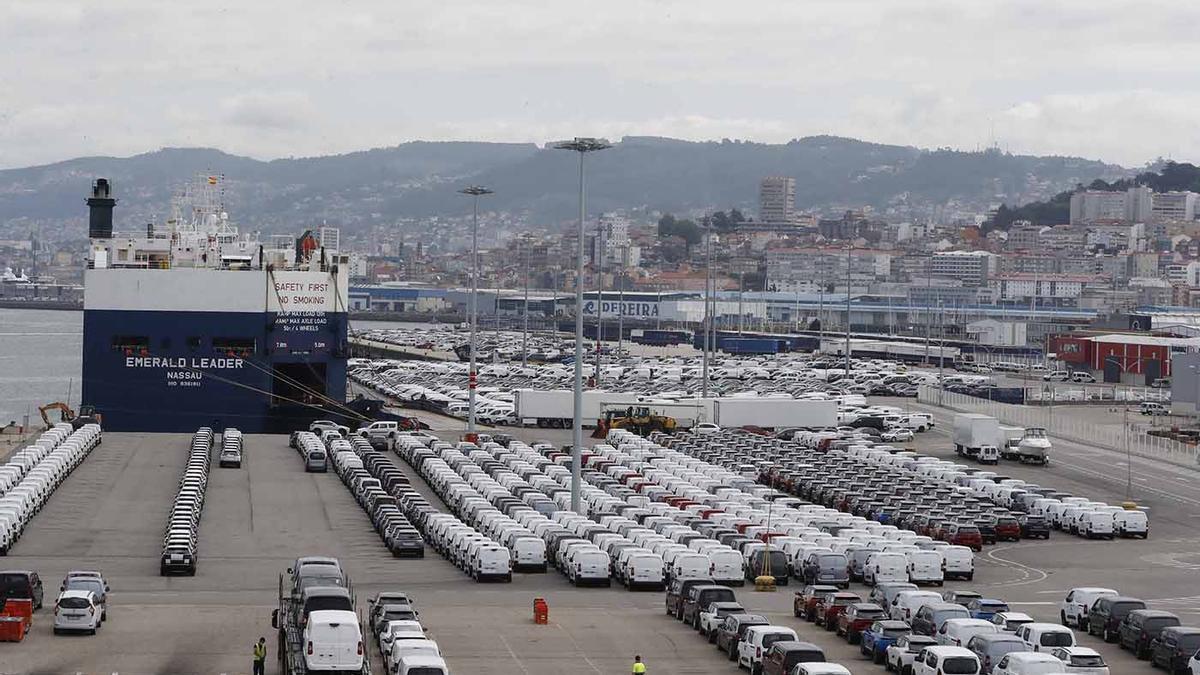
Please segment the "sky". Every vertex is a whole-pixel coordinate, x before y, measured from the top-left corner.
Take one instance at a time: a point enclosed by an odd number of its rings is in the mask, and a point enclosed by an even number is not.
[[[698,140],[729,138],[773,143],[823,133],[919,147],[974,149],[994,144],[1013,153],[1074,155],[1136,167],[1161,156],[1187,162],[1200,159],[1200,39],[1200,3],[1186,0],[608,0],[259,0],[187,2],[155,0],[5,0],[0,5],[0,169],[91,155],[132,155],[164,147],[205,146],[262,159],[332,154],[421,140],[478,140],[540,143],[575,136],[653,135]]]

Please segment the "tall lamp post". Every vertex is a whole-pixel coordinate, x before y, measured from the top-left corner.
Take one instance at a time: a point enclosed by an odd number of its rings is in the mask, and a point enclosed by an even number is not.
[[[531,238],[527,232],[521,238],[524,250],[524,286],[523,321],[522,344],[522,367],[526,368],[528,364],[528,356],[527,345],[529,326],[529,296],[530,274],[530,242]]]
[[[472,197],[473,203],[471,270],[470,307],[469,317],[470,323],[469,352],[469,398],[468,433],[473,438],[476,433],[476,390],[477,378],[476,363],[477,347],[476,343],[477,321],[478,291],[478,250],[477,241],[478,219],[478,200],[480,196],[491,194],[494,192],[486,187],[475,185],[463,189],[458,192]]]
[[[582,515],[581,494],[582,430],[583,305],[584,251],[584,225],[586,216],[585,165],[585,157],[587,153],[603,150],[612,147],[608,142],[600,139],[578,137],[573,140],[556,144],[554,148],[576,152],[579,156],[579,213],[576,276],[574,385],[573,398],[573,424],[571,510]]]

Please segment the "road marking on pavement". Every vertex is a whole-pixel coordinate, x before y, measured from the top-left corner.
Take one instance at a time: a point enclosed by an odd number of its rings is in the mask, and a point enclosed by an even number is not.
[[[1009,567],[1023,575],[1015,581],[994,584],[995,587],[1008,587],[1028,585],[1040,582],[1048,578],[1049,574],[1042,570],[996,555],[998,552],[1016,548],[1016,544],[989,550],[984,556],[1004,567]]]
[[[529,675],[529,671],[523,664],[507,640],[502,634],[498,634],[498,636],[516,664],[519,666],[524,674]]]

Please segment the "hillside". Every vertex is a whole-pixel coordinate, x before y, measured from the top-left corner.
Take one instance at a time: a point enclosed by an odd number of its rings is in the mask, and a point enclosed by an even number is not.
[[[86,157],[41,166],[0,171],[0,236],[24,232],[37,223],[49,237],[83,227],[82,199],[93,176],[113,178],[121,202],[117,215],[124,226],[165,217],[171,190],[199,171],[226,174],[228,207],[242,224],[266,230],[297,228],[328,221],[353,230],[371,224],[389,224],[399,218],[465,214],[468,203],[454,189],[469,182],[485,184],[497,191],[487,202],[491,209],[529,213],[536,222],[552,223],[571,218],[576,209],[577,160],[566,152],[524,144],[460,142],[417,142],[335,156],[260,161],[211,149],[170,148],[126,158]],[[866,205],[910,212],[950,204],[982,209],[993,203],[1027,203],[1094,179],[1116,180],[1132,174],[1121,167],[1085,159],[921,149],[818,135],[778,145],[743,142],[692,142],[662,138],[626,137],[609,150],[588,156],[589,211],[640,208],[685,212],[693,208],[737,206],[752,214],[756,211],[758,179],[769,174],[796,177],[799,209],[834,209]]]

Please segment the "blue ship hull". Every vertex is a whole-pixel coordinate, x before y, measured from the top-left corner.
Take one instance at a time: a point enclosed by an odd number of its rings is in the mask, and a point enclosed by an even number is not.
[[[201,426],[236,427],[247,433],[285,433],[338,410],[346,399],[347,320],[345,312],[303,313],[105,310],[93,309],[84,312],[83,377],[82,402],[95,406],[107,431],[190,432]]]

